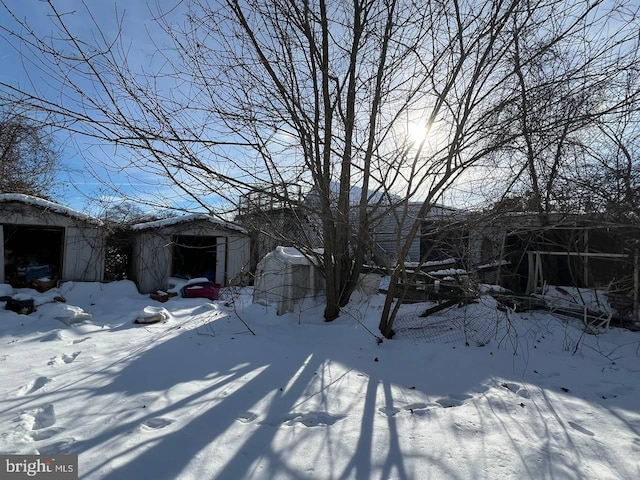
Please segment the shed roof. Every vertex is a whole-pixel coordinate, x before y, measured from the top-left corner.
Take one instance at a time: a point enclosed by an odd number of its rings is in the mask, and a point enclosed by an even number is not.
[[[239,232],[239,233],[248,234],[247,230],[235,224],[216,219],[206,214],[192,214],[182,216],[147,222],[139,223],[132,226],[132,230],[137,231],[151,229],[157,229],[194,222],[203,221],[210,223],[215,226]]]
[[[92,223],[98,225],[102,225],[102,221],[96,218],[48,200],[28,195],[16,193],[5,193],[0,195],[0,204],[15,203],[19,203],[40,208],[44,211],[55,213],[86,222]]]

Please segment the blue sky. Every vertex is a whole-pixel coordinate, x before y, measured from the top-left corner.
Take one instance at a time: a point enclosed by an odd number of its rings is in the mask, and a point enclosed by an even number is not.
[[[76,134],[71,135],[65,131],[56,131],[55,136],[56,142],[61,151],[63,163],[68,172],[62,174],[60,180],[64,186],[60,202],[78,210],[88,210],[96,213],[100,206],[119,199],[119,194],[109,191],[108,185],[113,185],[126,194],[164,198],[169,207],[171,194],[158,184],[158,180],[140,172],[127,169],[121,172],[111,172],[109,178],[99,165],[118,156],[113,146]],[[98,23],[103,34],[111,40],[118,34],[118,18],[122,19],[123,44],[128,46],[128,60],[137,68],[153,68],[155,46],[152,41],[160,38],[160,31],[154,22],[152,13],[158,7],[172,9],[180,0],[129,1],[105,0],[86,2],[94,19],[89,15],[84,5],[79,0],[55,0],[53,3],[77,38],[92,42],[97,34],[93,20]],[[38,58],[34,58],[17,43],[6,30],[14,31],[19,28],[5,9],[0,7],[0,26],[4,27],[0,35],[0,81],[16,86],[26,91],[38,90],[49,99],[55,101],[66,94],[48,76],[45,65]],[[51,38],[54,28],[48,3],[37,0],[4,0],[5,6],[21,20],[25,20],[40,38]],[[179,20],[179,11],[173,11],[174,19]]]

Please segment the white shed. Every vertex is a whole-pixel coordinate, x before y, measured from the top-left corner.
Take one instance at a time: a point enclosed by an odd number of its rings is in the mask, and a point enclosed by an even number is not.
[[[56,280],[91,281],[102,281],[104,266],[104,238],[102,224],[100,220],[47,200],[21,194],[0,194],[0,283],[11,283],[17,286],[30,286],[32,280],[43,277],[49,277]]]
[[[175,276],[186,278],[205,277],[214,282],[223,285],[228,285],[239,281],[247,269],[249,261],[250,238],[246,230],[236,225],[218,220],[206,215],[197,214],[138,224],[132,227],[134,233],[131,271],[133,279],[142,293],[148,293],[168,288],[168,277]]]
[[[293,310],[294,305],[307,296],[317,296],[324,292],[324,279],[316,262],[307,257],[294,247],[278,246],[258,263],[254,287],[254,303],[267,304],[274,304],[277,309],[277,314],[280,315]]]

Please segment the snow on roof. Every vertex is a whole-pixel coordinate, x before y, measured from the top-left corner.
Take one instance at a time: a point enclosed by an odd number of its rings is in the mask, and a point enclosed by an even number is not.
[[[510,261],[503,259],[476,266],[478,270],[483,269],[492,268],[505,265],[510,265],[511,263]]]
[[[198,221],[205,221],[217,226],[247,234],[247,230],[235,224],[216,219],[206,214],[192,214],[176,217],[172,217],[165,219],[136,224],[132,226],[132,230],[138,230],[155,229]]]
[[[404,264],[406,268],[411,268],[428,267],[444,265],[454,264],[458,261],[452,258],[445,258],[447,259],[440,260],[420,262],[405,262]]]
[[[80,220],[81,220],[101,225],[102,223],[99,219],[64,206],[47,200],[36,197],[23,194],[13,193],[6,193],[4,194],[0,194],[0,203],[5,203],[14,202],[21,203],[41,208],[44,210],[56,213]]]
[[[306,257],[301,251],[294,247],[277,246],[273,253],[276,257],[285,263],[289,264],[298,265],[311,265],[313,264],[308,257]]]
[[[463,275],[467,274],[467,270],[461,269],[450,268],[448,269],[443,269],[431,272],[430,271],[430,275],[437,276],[442,276],[447,275],[445,276],[456,275]]]

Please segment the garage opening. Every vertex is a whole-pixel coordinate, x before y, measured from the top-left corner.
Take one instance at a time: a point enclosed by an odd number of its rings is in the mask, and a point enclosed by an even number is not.
[[[216,267],[217,237],[206,236],[175,235],[173,239],[172,275],[181,278],[190,278],[205,277],[211,281],[215,282]]]
[[[3,225],[4,245],[5,281],[15,287],[27,287],[32,285],[33,280],[48,278],[52,280],[59,279],[62,271],[62,263],[64,248],[64,227],[50,227],[15,225]]]

